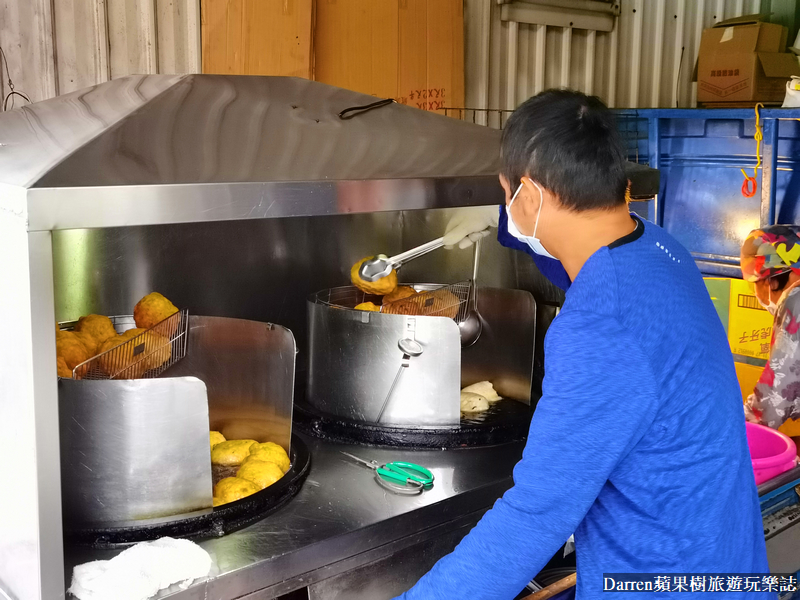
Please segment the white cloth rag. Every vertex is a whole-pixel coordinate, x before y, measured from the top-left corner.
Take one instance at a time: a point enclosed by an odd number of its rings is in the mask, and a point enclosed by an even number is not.
[[[165,537],[154,541],[139,543],[125,550],[112,559],[89,562],[75,567],[71,585],[68,591],[80,600],[146,600],[161,590],[177,582],[185,590],[195,579],[208,576],[213,561],[206,551],[196,544],[188,540]]]

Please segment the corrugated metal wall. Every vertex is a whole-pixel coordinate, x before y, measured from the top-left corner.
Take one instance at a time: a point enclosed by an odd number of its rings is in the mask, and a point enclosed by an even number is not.
[[[9,91],[7,81],[10,74],[17,90],[25,92],[34,102],[130,74],[173,73],[200,72],[200,23],[199,0],[0,0],[0,43],[7,58],[8,74],[3,64],[0,80],[0,94],[4,97]]]
[[[466,50],[466,104],[469,108],[511,110],[529,97],[546,88],[566,86],[599,96],[611,107],[692,107],[696,105],[696,86],[691,80],[702,30],[724,19],[759,12],[762,0],[619,0],[607,4],[608,9],[618,4],[619,10],[612,31],[517,22],[501,19],[504,7],[495,0],[465,0]],[[547,4],[515,2],[504,6],[508,14],[510,6],[529,11]],[[488,124],[499,126],[500,113],[489,113]],[[568,0],[563,5],[588,6],[592,3]],[[476,122],[487,123],[487,115],[479,112],[475,116]],[[464,118],[473,119],[470,111]]]
[[[612,31],[501,20],[504,7],[537,7],[524,1],[501,5],[495,0],[465,0],[466,106],[473,108],[510,109],[542,89],[564,85],[598,95],[614,107],[694,107],[695,87],[691,79],[702,29],[726,18],[760,11],[762,0],[614,0],[620,9]],[[200,71],[200,0],[0,0],[0,45],[6,53],[9,71],[16,87],[36,101],[132,73],[179,73]],[[585,5],[586,0],[550,0],[552,5]],[[8,91],[6,71],[3,64],[0,92],[4,97]],[[489,124],[500,125],[497,113],[489,117]],[[486,115],[477,114],[476,122],[487,123]]]

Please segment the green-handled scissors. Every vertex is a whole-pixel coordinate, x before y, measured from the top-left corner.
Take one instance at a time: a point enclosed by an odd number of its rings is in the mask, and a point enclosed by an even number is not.
[[[376,461],[363,459],[346,452],[340,452],[363,465],[375,471],[375,478],[379,485],[394,493],[406,495],[416,495],[433,486],[434,476],[427,468],[413,463],[398,461],[391,462],[381,465]]]

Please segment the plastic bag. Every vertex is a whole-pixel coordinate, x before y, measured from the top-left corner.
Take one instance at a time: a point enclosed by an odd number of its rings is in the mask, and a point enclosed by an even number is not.
[[[800,77],[796,76],[792,76],[790,81],[786,82],[786,91],[784,100],[782,107],[792,108],[795,107],[800,107]]]

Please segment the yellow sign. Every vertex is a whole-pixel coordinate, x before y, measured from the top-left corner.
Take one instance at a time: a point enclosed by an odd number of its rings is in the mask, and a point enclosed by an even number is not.
[[[742,280],[731,280],[730,287],[730,300],[728,334],[729,342],[733,353],[765,360],[769,358],[770,344],[772,332],[773,316],[761,306],[748,283]]]

